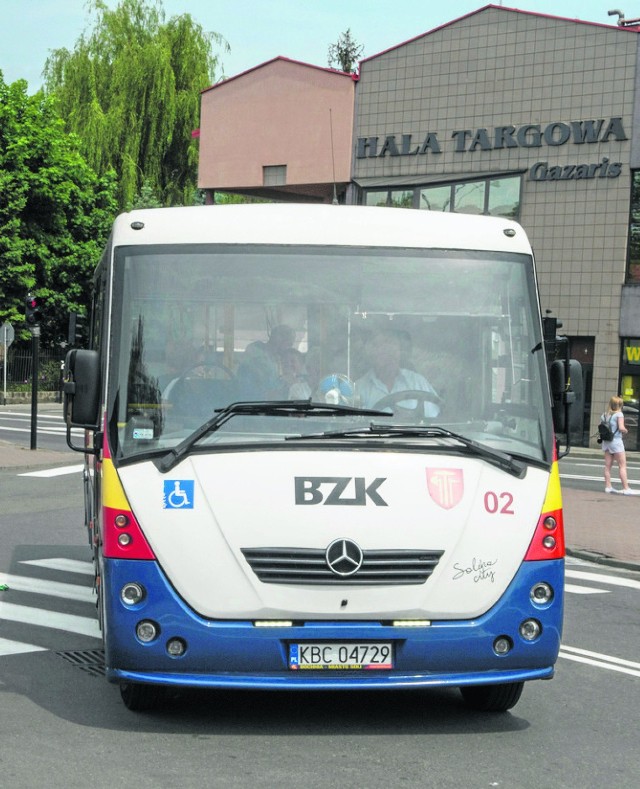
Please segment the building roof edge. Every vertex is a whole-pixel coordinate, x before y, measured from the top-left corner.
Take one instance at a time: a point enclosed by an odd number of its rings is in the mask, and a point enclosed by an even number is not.
[[[631,32],[640,33],[640,26],[630,25],[625,26],[613,24],[594,22],[533,11],[524,10],[491,3],[433,28],[422,33],[361,60],[360,65],[404,46],[448,27],[490,9],[505,12],[539,17],[553,20],[613,29]]]
[[[201,94],[223,86],[229,83],[276,62],[282,62],[322,71],[341,77],[354,78],[354,74],[328,67],[324,67],[289,58],[284,56],[277,56],[228,78],[222,79],[215,84],[201,90]]]

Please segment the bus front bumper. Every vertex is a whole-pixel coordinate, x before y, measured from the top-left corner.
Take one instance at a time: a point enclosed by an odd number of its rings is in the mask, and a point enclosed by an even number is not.
[[[408,627],[373,621],[307,621],[288,626],[257,627],[253,621],[210,620],[200,617],[177,595],[155,561],[105,560],[105,589],[118,590],[134,577],[153,593],[138,605],[126,606],[115,593],[105,598],[105,661],[107,678],[111,681],[199,687],[278,690],[381,689],[498,684],[552,678],[560,646],[562,623],[564,561],[524,562],[503,596],[490,610],[476,619],[436,621],[421,627]],[[290,645],[325,644],[392,644],[393,667],[388,669],[318,669],[294,670],[290,666]],[[533,603],[529,593],[533,585],[543,580],[556,590],[553,600],[543,606]],[[159,634],[149,642],[143,643],[135,632],[140,621],[154,622]],[[520,624],[532,618],[542,625],[540,635],[528,641],[520,633]],[[181,656],[170,655],[169,643],[177,639],[186,646]],[[512,647],[504,654],[497,654],[495,645],[498,638],[507,639]]]

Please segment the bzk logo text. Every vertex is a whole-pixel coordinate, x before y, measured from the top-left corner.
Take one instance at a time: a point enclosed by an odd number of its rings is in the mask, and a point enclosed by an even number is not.
[[[320,505],[365,506],[369,501],[376,506],[388,506],[387,502],[383,499],[378,490],[386,478],[377,478],[368,484],[364,477],[295,477],[295,505]]]

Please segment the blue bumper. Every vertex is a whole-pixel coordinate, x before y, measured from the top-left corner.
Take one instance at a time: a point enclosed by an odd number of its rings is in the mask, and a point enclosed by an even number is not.
[[[404,628],[373,621],[309,621],[294,627],[255,627],[251,621],[211,620],[200,617],[178,596],[155,561],[111,560],[104,561],[105,617],[105,660],[108,679],[113,682],[138,682],[169,685],[218,688],[323,690],[330,689],[373,689],[492,684],[551,678],[560,647],[563,607],[564,560],[524,563],[500,601],[482,616],[472,620],[434,621],[430,627]],[[391,670],[290,670],[287,663],[290,643],[331,642],[393,642],[395,667]],[[148,589],[148,596],[133,608],[122,604],[118,593],[124,584],[133,580]],[[530,588],[539,581],[546,581],[556,591],[552,602],[542,606],[530,602]],[[151,620],[159,626],[160,636],[150,643],[141,643],[136,636],[136,624],[142,620]],[[535,641],[527,642],[518,634],[521,621],[535,617],[542,625],[542,633]],[[508,655],[496,656],[492,646],[497,636],[508,636],[514,644]],[[188,646],[182,657],[171,657],[165,647],[170,638],[181,638]]]

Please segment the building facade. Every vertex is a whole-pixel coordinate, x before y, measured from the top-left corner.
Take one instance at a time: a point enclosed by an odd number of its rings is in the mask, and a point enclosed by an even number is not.
[[[570,338],[572,357],[581,361],[585,375],[585,417],[582,444],[593,443],[598,418],[612,394],[621,393],[627,402],[628,424],[633,429],[627,446],[638,446],[637,408],[640,397],[640,44],[640,26],[587,23],[490,5],[360,62],[350,131],[341,130],[340,151],[348,138],[350,173],[340,184],[340,200],[345,202],[514,217],[526,228],[536,254],[542,307],[562,321],[562,332]],[[306,145],[307,183],[328,184],[318,152],[318,145]],[[286,119],[277,119],[264,133],[264,152],[277,149]],[[204,160],[201,164],[201,185],[206,188],[223,188]],[[230,167],[223,187],[238,192],[240,167]],[[217,121],[204,113],[206,93],[203,97],[202,142],[204,147],[207,124]],[[284,163],[286,146],[268,161]],[[324,188],[313,199],[330,200],[332,192]],[[277,192],[265,190],[264,196],[277,197]]]
[[[220,83],[203,92],[201,102],[199,185],[213,202],[214,192],[229,192],[268,199],[331,202],[334,198],[343,200],[351,175],[353,114],[355,82],[351,75],[278,57],[249,71]]]

